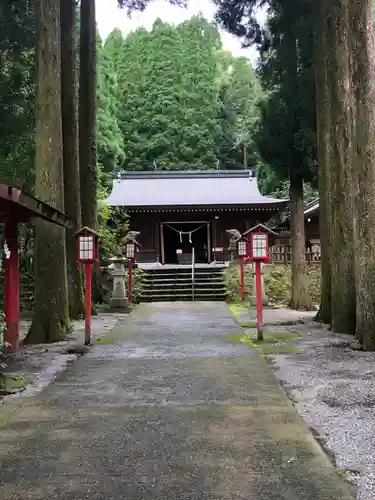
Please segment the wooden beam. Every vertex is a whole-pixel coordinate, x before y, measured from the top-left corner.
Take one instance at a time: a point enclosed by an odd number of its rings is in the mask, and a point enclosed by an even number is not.
[[[160,231],[161,249],[161,258],[162,262],[161,262],[164,266],[165,262],[165,256],[164,239],[164,228],[163,223],[160,223]]]
[[[208,263],[211,263],[211,246],[210,229],[210,222],[207,222],[207,249]]]
[[[214,259],[216,262],[216,256],[217,238],[217,219],[214,219],[212,223],[213,240],[214,254]]]

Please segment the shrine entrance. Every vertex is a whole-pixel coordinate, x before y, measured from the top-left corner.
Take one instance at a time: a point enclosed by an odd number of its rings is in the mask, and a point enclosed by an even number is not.
[[[186,221],[184,222],[163,222],[161,225],[161,254],[164,258],[163,264],[190,265],[192,260],[193,247],[195,254],[195,263],[206,264],[211,262],[211,246],[212,248],[210,223],[206,221]]]

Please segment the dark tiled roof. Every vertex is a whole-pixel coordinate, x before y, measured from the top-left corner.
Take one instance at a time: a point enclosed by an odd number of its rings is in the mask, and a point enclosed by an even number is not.
[[[305,216],[312,216],[318,214],[319,210],[319,198],[318,198],[314,200],[307,205],[306,206],[304,212]]]
[[[239,171],[213,171],[167,171],[145,172],[126,172],[113,182],[112,192],[107,200],[109,206],[123,206],[128,208],[137,207],[197,207],[201,206],[212,207],[226,206],[277,205],[286,201],[261,195],[259,191],[256,178],[251,176],[251,172],[243,170]]]

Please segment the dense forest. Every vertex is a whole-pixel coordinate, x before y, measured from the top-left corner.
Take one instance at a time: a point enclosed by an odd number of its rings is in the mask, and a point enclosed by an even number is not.
[[[114,30],[99,48],[98,156],[104,177],[108,179],[121,169],[126,170],[220,169],[242,168],[256,165],[256,159],[252,139],[258,112],[258,104],[262,97],[261,89],[250,62],[244,58],[236,58],[223,50],[219,33],[216,27],[199,15],[179,25],[173,26],[156,19],[151,32],[141,28],[124,38],[118,29]]]
[[[124,38],[116,28],[103,43],[97,33],[97,142],[98,164],[104,186],[108,184],[120,170],[243,168],[256,166],[258,160],[253,141],[255,127],[259,111],[258,105],[263,96],[259,82],[249,61],[244,58],[237,58],[223,50],[218,29],[199,15],[175,27],[157,19],[151,31],[139,29]],[[5,63],[2,74],[3,102],[11,86],[13,98],[8,107],[3,107],[4,119],[0,122],[4,128],[0,150],[3,179],[13,185],[19,185],[33,192],[34,186],[35,143],[35,54],[32,49],[35,44],[35,18],[26,14],[24,18],[12,16],[10,11],[2,21],[10,21],[15,30],[5,29],[13,39],[0,40],[7,46]],[[17,37],[17,30],[28,29],[28,37]],[[15,52],[8,50],[10,42]],[[5,71],[8,64],[12,71]]]

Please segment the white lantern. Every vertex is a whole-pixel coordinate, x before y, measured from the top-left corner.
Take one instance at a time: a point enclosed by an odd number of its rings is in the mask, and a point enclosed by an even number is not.
[[[133,243],[130,243],[126,244],[126,257],[130,259],[134,258],[135,256],[135,244]]]
[[[78,251],[78,262],[97,262],[99,259],[99,234],[89,228],[85,227],[76,232]]]
[[[247,251],[246,242],[245,240],[240,240],[237,244],[238,254],[240,257],[244,257],[247,255]]]
[[[251,241],[252,259],[257,260],[262,260],[264,261],[269,259],[268,248],[268,236],[266,233],[262,233],[251,233]]]

